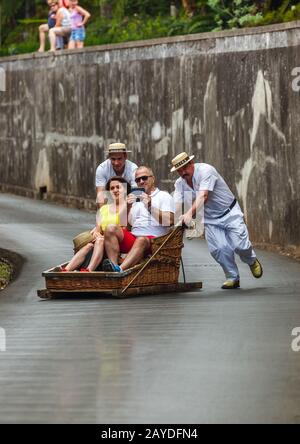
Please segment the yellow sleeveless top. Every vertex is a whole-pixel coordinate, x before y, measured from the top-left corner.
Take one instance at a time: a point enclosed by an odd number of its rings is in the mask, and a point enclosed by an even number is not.
[[[120,225],[120,217],[119,213],[115,213],[115,214],[110,212],[110,205],[105,205],[101,207],[100,212],[101,219],[99,220],[101,221],[100,226],[102,231],[104,232],[108,225]]]

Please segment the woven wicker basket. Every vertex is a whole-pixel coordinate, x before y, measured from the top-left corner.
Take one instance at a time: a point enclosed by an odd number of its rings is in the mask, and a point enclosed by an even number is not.
[[[49,290],[73,291],[96,290],[104,290],[123,289],[128,285],[143,266],[145,261],[121,274],[102,272],[97,272],[83,273],[73,272],[61,273],[58,267],[54,268],[42,274],[46,279],[46,288]],[[181,252],[183,245],[183,231],[181,227],[174,228],[173,235],[162,248],[152,261],[138,277],[135,281],[133,287],[169,284],[177,283],[179,275]],[[151,240],[153,254],[157,251],[169,235],[169,234]]]

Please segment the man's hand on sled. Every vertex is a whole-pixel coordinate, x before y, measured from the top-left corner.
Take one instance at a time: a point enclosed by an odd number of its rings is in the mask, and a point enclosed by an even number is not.
[[[191,225],[192,221],[192,214],[189,212],[188,212],[183,215],[179,217],[178,222],[182,224],[184,226],[189,227]]]

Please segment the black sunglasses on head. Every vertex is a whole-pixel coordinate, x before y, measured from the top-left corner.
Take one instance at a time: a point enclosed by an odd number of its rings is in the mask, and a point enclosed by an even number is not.
[[[149,177],[154,177],[151,175],[147,176],[141,176],[135,179],[136,184],[137,183],[141,181],[141,180],[145,182],[146,181],[147,181]]]

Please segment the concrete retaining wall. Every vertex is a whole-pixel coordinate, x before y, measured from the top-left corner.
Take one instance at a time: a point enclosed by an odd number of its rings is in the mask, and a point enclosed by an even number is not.
[[[47,192],[47,198],[79,206],[94,206],[94,176],[97,165],[104,159],[104,148],[112,141],[125,141],[133,151],[132,158],[139,164],[149,164],[154,168],[163,188],[171,190],[175,176],[169,173],[170,159],[182,150],[195,154],[198,160],[213,164],[224,176],[244,208],[252,238],[256,241],[300,245],[300,153],[299,149],[300,127],[300,67],[300,35],[299,22],[235,32],[212,33],[175,38],[90,48],[76,53],[65,51],[57,55],[30,55],[0,59],[0,66],[6,73],[6,92],[0,92],[0,189],[38,197]]]

